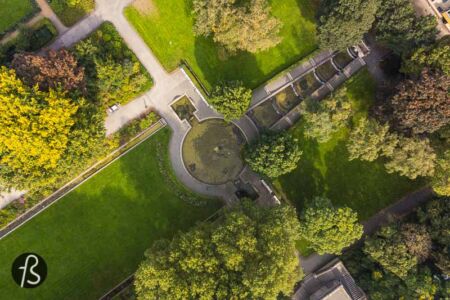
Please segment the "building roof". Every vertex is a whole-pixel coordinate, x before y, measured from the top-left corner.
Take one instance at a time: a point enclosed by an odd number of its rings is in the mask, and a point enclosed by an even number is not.
[[[293,296],[292,300],[366,300],[367,298],[362,289],[357,286],[353,278],[340,260],[335,259],[319,270],[310,274],[303,280]]]

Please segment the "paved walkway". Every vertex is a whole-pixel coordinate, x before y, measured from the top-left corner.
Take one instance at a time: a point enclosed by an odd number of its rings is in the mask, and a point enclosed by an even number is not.
[[[410,213],[433,197],[433,193],[431,189],[427,187],[412,193],[399,200],[399,201],[377,213],[368,220],[363,222],[364,230],[363,238],[351,246],[352,247],[359,245],[364,241],[364,237],[372,234],[381,227],[390,223],[394,219],[400,218]],[[324,255],[313,254],[307,257],[300,257],[301,265],[306,275],[317,270],[337,256],[328,254]]]
[[[51,8],[46,0],[35,0],[41,10],[41,15],[49,19],[53,24],[56,28],[59,34],[61,34],[68,30],[68,29],[60,20]]]

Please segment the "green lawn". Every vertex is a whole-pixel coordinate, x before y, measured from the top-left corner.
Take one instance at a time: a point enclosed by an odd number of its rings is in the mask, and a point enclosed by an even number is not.
[[[71,6],[68,4],[69,0],[50,0],[49,3],[54,11],[58,16],[62,23],[67,26],[71,26],[80,20],[87,14],[91,12],[95,7],[95,0],[80,0],[76,6]]]
[[[198,199],[205,206],[195,207],[180,199],[180,194],[188,194],[181,186],[168,179],[173,176],[166,156],[170,133],[169,129],[164,129],[119,160],[75,190],[4,239],[0,241],[0,286],[2,299],[96,299],[136,270],[145,250],[157,239],[165,237],[169,238],[179,230],[186,230],[197,221],[204,220],[220,208],[220,203],[213,200]],[[32,289],[21,289],[13,282],[10,270],[13,260],[22,252],[36,252],[46,260],[48,267],[48,275],[46,281],[39,287]],[[159,163],[167,170],[160,174]],[[193,195],[189,194],[187,198],[192,201]],[[154,153],[164,153],[160,157]]]
[[[312,52],[317,48],[315,37],[315,26],[316,0],[270,0],[273,15],[280,19],[284,25],[281,34],[284,40],[278,46],[267,51],[256,54],[242,53],[236,56],[227,58],[221,55],[220,47],[209,38],[199,38],[194,36],[193,27],[192,0],[147,0],[153,3],[147,12],[142,14],[132,6],[126,9],[125,14],[167,70],[172,70],[177,67],[182,59],[186,59],[196,73],[205,84],[209,88],[220,80],[238,79],[243,81],[249,88],[254,88],[263,82],[269,79],[282,70]]]
[[[349,161],[346,145],[349,129],[345,128],[336,134],[331,141],[320,145],[316,141],[306,139],[303,135],[302,129],[303,125],[301,121],[291,131],[298,139],[303,155],[296,170],[278,179],[275,183],[276,187],[294,204],[300,214],[304,205],[304,201],[318,195],[327,195],[335,205],[348,206],[356,210],[361,220],[365,220],[383,208],[391,204],[408,193],[417,189],[424,184],[419,180],[413,181],[395,174],[387,174],[381,160],[370,163],[357,160]],[[367,71],[361,71],[346,84],[348,94],[357,113],[355,119],[367,114],[368,107],[374,99],[375,90],[373,81]]]
[[[0,0],[0,35],[7,30],[19,22],[26,16],[32,13],[34,9],[32,2],[34,0]]]

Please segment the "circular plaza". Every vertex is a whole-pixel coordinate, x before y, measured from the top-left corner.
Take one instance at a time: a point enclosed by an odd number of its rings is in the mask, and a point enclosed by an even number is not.
[[[194,118],[191,124],[192,127],[187,134],[183,142],[182,151],[183,161],[186,168],[191,175],[198,180],[204,183],[214,185],[219,185],[236,179],[242,170],[244,166],[241,156],[242,149],[245,143],[245,139],[239,128],[231,123],[226,123],[224,120],[215,118],[199,122]]]

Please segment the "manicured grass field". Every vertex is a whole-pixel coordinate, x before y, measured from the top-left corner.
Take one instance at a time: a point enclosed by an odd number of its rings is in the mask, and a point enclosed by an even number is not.
[[[220,80],[242,80],[249,88],[254,88],[274,75],[313,51],[317,48],[315,37],[315,26],[316,0],[271,0],[272,14],[284,23],[281,34],[283,41],[278,46],[267,51],[256,54],[241,53],[233,57],[225,57],[221,52],[221,47],[214,43],[211,38],[199,38],[194,36],[193,27],[192,0],[147,0],[150,4],[145,13],[141,13],[132,6],[126,9],[125,14],[167,70],[172,70],[177,67],[182,59],[186,60],[203,82],[209,88]]]
[[[372,162],[365,162],[357,160],[349,161],[346,147],[349,131],[346,127],[339,132],[327,143],[319,144],[315,141],[306,139],[303,134],[302,129],[303,125],[301,121],[291,130],[298,139],[303,155],[296,170],[280,178],[275,182],[276,186],[296,207],[300,214],[306,200],[321,195],[327,195],[336,206],[348,206],[357,211],[361,220],[367,219],[383,208],[422,186],[423,182],[419,180],[413,181],[395,174],[388,174],[385,170],[382,159]],[[375,91],[373,81],[367,71],[361,71],[347,83],[347,92],[357,113],[355,119],[367,114],[368,107],[373,100]]]
[[[63,24],[67,26],[72,26],[95,8],[95,0],[82,0],[77,2],[79,3],[75,6],[71,6],[68,4],[68,0],[51,0],[49,3],[54,11],[58,16]]]
[[[136,270],[145,250],[157,239],[172,237],[178,230],[186,230],[197,221],[204,220],[220,208],[220,203],[214,200],[198,199],[205,206],[195,207],[180,199],[180,189],[185,194],[189,193],[176,184],[167,181],[168,177],[173,176],[166,155],[170,133],[169,129],[164,129],[56,203],[11,234],[0,241],[0,286],[2,299],[97,299]],[[35,289],[23,289],[16,285],[10,273],[11,264],[18,255],[25,252],[34,252],[45,258],[48,268],[48,275],[46,281]],[[162,175],[159,170],[159,159],[157,153],[163,153],[162,166],[167,169]],[[193,195],[189,194],[192,202]]]
[[[18,22],[22,20],[22,18],[29,14],[33,12],[33,6],[31,0],[0,0],[0,35]]]

